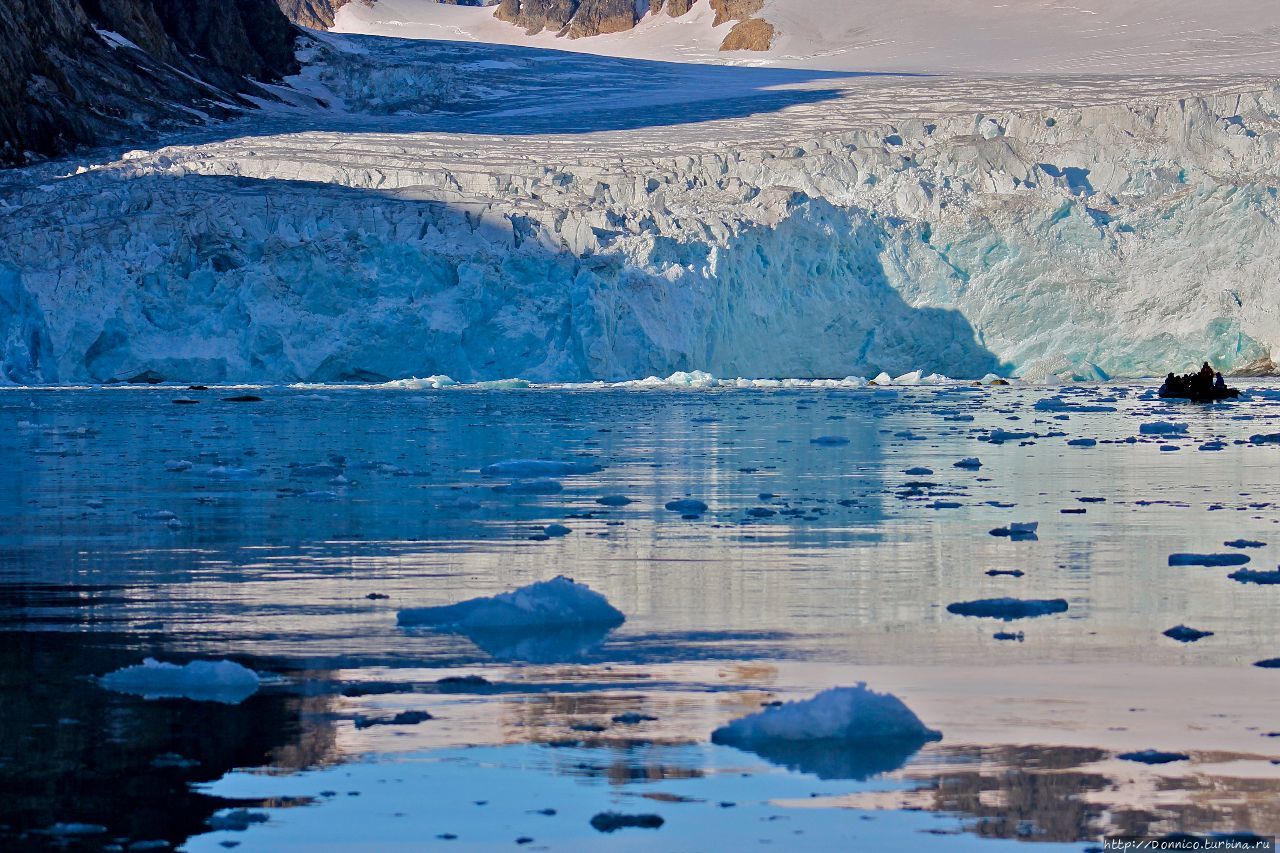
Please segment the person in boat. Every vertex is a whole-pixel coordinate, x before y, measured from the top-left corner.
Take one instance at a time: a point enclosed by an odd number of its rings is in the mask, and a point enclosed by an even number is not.
[[[1226,387],[1224,377],[1220,372],[1215,372],[1213,387],[1215,392],[1226,392]]]
[[[1213,386],[1215,372],[1206,360],[1197,376],[1200,386],[1207,390]]]
[[[1177,394],[1181,391],[1181,382],[1180,377],[1176,376],[1173,372],[1170,372],[1158,392],[1160,396],[1173,396]]]

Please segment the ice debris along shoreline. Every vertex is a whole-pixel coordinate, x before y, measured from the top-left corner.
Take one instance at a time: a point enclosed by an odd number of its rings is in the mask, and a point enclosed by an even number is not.
[[[146,658],[142,664],[125,667],[102,676],[98,683],[105,688],[118,692],[140,695],[146,698],[184,698],[199,701],[212,701],[236,705],[257,691],[261,683],[260,674],[231,660],[211,661],[193,661],[183,666]]]
[[[595,626],[615,627],[625,622],[625,615],[609,603],[605,596],[562,575],[550,580],[538,582],[491,597],[479,597],[449,605],[400,610],[396,618],[401,627],[424,627],[447,632],[490,631],[525,631],[538,629]]]

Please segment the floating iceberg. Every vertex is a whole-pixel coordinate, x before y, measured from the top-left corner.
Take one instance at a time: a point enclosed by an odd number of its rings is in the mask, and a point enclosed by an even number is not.
[[[1218,567],[1243,565],[1250,562],[1250,556],[1241,553],[1212,554],[1175,553],[1168,557],[1168,566],[1195,566]]]
[[[402,610],[398,613],[398,624],[407,627],[429,627],[440,631],[463,632],[474,630],[501,631],[526,631],[532,629],[584,626],[618,626],[626,620],[624,614],[612,606],[603,595],[562,575],[551,580],[538,582],[497,596],[476,598],[450,605]]]
[[[956,615],[1000,619],[1006,621],[1025,618],[1031,618],[1065,612],[1069,609],[1068,602],[1063,599],[1039,600],[1026,600],[1006,597],[952,603],[947,606],[947,611]]]
[[[890,694],[876,693],[860,683],[852,687],[832,688],[804,701],[788,702],[736,720],[712,732],[711,742],[747,750],[775,763],[824,778],[863,779],[899,768],[925,744],[942,739],[941,733],[927,727],[900,699]]]
[[[237,704],[258,690],[260,679],[256,672],[232,661],[194,661],[182,666],[146,658],[143,664],[125,667],[101,677],[98,684],[114,691],[141,695],[147,698],[181,698]]]

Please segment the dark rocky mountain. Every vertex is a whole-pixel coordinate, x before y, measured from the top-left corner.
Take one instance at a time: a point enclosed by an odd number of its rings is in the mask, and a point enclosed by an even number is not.
[[[226,117],[253,105],[244,95],[271,96],[253,81],[273,81],[295,71],[294,40],[296,32],[272,0],[3,0],[0,4],[0,165],[19,165],[38,158],[63,154],[79,146],[117,142],[159,129]]]

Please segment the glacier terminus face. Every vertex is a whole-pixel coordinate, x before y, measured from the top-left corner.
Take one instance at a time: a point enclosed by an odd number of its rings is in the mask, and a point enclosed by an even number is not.
[[[839,377],[920,370],[964,379],[994,373],[1033,380],[1155,375],[1210,359],[1226,370],[1269,355],[1280,336],[1274,297],[1280,265],[1280,86],[1251,76],[979,78],[694,65],[569,54],[554,50],[315,33],[304,40],[302,74],[258,115],[192,132],[154,150],[116,151],[14,171],[0,179],[0,375],[9,383],[100,383],[145,373],[190,382],[365,381],[445,374],[463,382],[517,377],[537,381],[620,380],[698,370],[724,377]]]

